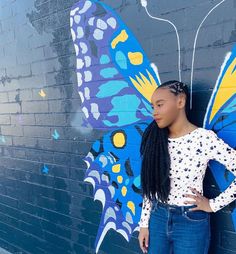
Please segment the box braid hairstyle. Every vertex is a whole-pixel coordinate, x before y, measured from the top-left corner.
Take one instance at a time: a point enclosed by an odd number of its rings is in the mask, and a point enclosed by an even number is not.
[[[168,143],[169,131],[168,127],[163,128],[159,128],[155,120],[153,120],[147,127],[143,133],[140,147],[141,163],[141,187],[143,199],[146,196],[150,200],[156,200],[155,192],[157,196],[160,201],[166,203],[170,190],[170,180],[169,176],[170,166],[170,157],[168,149]],[[189,94],[187,85],[179,81],[175,80],[171,80],[164,83],[157,87],[155,91],[159,88],[164,88],[168,89],[177,96],[178,94],[182,93],[186,93],[186,97],[185,110],[187,118],[189,114]]]

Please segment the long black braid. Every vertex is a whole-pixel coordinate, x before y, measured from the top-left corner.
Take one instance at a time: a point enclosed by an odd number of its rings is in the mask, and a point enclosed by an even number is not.
[[[142,135],[142,139],[140,147],[140,153],[142,162],[141,165],[141,181],[142,197],[146,196],[151,200],[156,200],[156,193],[158,198],[161,202],[166,202],[170,191],[170,180],[169,176],[170,164],[170,157],[168,149],[168,143],[169,131],[168,127],[163,128],[159,128],[155,120],[153,120],[147,127]],[[171,80],[163,83],[156,88],[166,88],[176,95],[176,96],[181,93],[186,93],[186,98],[185,111],[188,118],[189,110],[189,94],[187,85],[181,82],[175,80]]]

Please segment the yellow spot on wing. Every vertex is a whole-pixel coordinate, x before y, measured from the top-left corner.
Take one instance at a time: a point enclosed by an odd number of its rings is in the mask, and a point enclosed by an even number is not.
[[[117,175],[117,179],[118,183],[122,183],[123,181],[123,177],[119,175],[118,177]]]
[[[115,164],[117,165],[113,165],[112,168],[112,172],[117,173],[121,172],[120,171],[120,164]]]
[[[140,52],[135,52],[131,53],[133,52],[128,52],[128,57],[130,61],[131,64],[136,65],[141,65],[143,62],[143,54]]]
[[[127,203],[127,207],[131,210],[134,215],[135,215],[135,205],[132,201],[128,201]]]
[[[122,195],[125,196],[127,193],[127,189],[124,185],[121,190]]]
[[[120,132],[117,132],[113,137],[113,143],[115,147],[119,147],[120,148],[124,146],[126,142],[124,133]]]
[[[112,40],[111,45],[112,49],[114,49],[117,45],[119,42],[124,42],[128,39],[128,35],[125,30],[123,30],[119,33],[121,34],[119,34]]]

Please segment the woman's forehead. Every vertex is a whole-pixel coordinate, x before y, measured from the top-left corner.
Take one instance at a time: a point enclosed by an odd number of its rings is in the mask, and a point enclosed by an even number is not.
[[[151,100],[153,103],[155,100],[155,103],[158,99],[158,101],[161,100],[166,100],[164,101],[171,99],[173,99],[173,96],[169,90],[170,89],[157,88],[159,89],[156,89],[152,95]]]

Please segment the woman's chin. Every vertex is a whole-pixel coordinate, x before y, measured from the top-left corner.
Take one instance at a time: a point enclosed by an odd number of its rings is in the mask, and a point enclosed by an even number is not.
[[[163,128],[167,127],[165,124],[160,122],[156,121],[156,125],[157,124],[159,128]]]
[[[161,122],[156,121],[156,125],[157,124],[159,128],[162,128],[163,124],[159,123]]]

